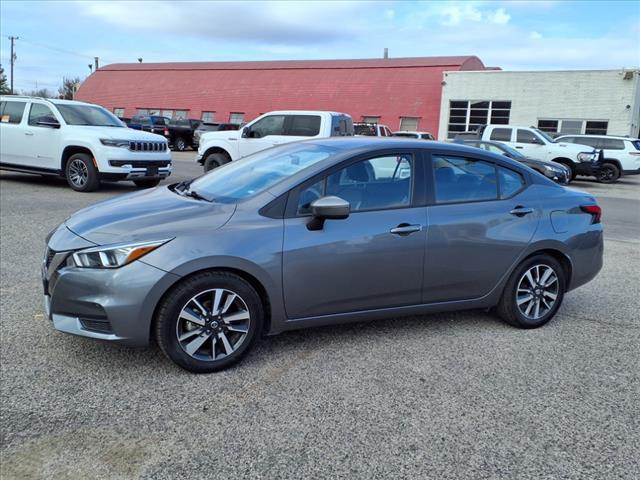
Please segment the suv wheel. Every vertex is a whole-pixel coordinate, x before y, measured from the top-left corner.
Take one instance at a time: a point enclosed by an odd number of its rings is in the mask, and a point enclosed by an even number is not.
[[[175,149],[179,151],[184,151],[187,149],[187,145],[183,137],[177,137],[174,142]]]
[[[88,154],[80,153],[71,156],[67,162],[65,168],[65,176],[69,185],[73,190],[81,192],[88,192],[98,190],[100,182],[97,169],[94,165],[92,156]]]
[[[518,266],[509,279],[497,308],[498,315],[506,322],[516,327],[528,329],[540,327],[549,321],[554,316],[561,304],[565,290],[565,277],[563,269],[559,262],[550,256],[542,254],[531,257]]]
[[[221,153],[212,153],[207,156],[204,162],[204,171],[206,172],[218,167],[229,162],[229,160],[227,156]]]
[[[196,275],[180,283],[165,297],[160,306],[156,320],[155,331],[157,342],[164,354],[182,368],[195,373],[206,373],[218,371],[229,367],[246,355],[262,330],[264,315],[261,299],[253,287],[240,277],[231,273],[210,271]]]
[[[614,163],[606,162],[601,165],[597,175],[597,178],[599,182],[607,184],[616,182],[620,176],[620,170]]]
[[[142,179],[140,180],[135,180],[133,181],[136,186],[142,188],[151,188],[155,187],[160,183],[160,179]]]

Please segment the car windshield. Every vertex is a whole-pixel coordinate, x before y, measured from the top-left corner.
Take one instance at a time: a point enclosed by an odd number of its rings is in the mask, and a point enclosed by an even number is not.
[[[533,130],[539,135],[551,143],[555,143],[555,140],[549,135],[547,133],[535,128]]]
[[[190,185],[189,190],[218,203],[233,203],[253,196],[260,193],[286,178],[291,176],[312,165],[328,158],[336,153],[338,149],[321,145],[304,143],[281,146],[259,152],[239,160],[228,163],[193,181]]]
[[[122,122],[114,115],[102,107],[91,105],[61,104],[55,105],[65,121],[68,125],[105,126],[112,127],[119,127],[126,128],[126,125]]]

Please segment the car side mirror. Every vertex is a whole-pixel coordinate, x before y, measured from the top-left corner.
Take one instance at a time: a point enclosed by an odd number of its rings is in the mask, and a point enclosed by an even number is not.
[[[335,196],[326,196],[318,199],[311,203],[310,207],[313,217],[306,227],[311,231],[322,230],[324,225],[325,220],[336,220],[349,218],[350,210],[350,203],[342,198]]]
[[[249,127],[244,127],[242,130],[241,137],[244,138],[249,138],[250,134],[250,130]]]
[[[41,120],[36,122],[37,125],[40,126],[57,129],[61,128],[60,127],[60,123],[54,120]]]

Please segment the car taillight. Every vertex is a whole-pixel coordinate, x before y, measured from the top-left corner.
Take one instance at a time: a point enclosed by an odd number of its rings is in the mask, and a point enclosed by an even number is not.
[[[592,224],[596,224],[600,223],[601,219],[602,210],[600,206],[596,205],[584,205],[580,207],[582,211],[591,215],[592,215]]]
[[[169,136],[169,129],[165,127],[164,130],[164,136]]]

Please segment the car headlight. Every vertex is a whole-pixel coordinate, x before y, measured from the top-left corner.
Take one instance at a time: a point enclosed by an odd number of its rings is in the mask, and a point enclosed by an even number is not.
[[[125,244],[110,245],[90,248],[78,251],[71,255],[71,260],[73,266],[81,268],[119,268],[138,259],[156,249],[170,240],[170,239],[160,241]]]
[[[100,139],[100,141],[103,145],[112,147],[116,147],[129,148],[130,142],[131,141],[122,139],[121,140],[115,139]]]
[[[594,152],[582,152],[577,155],[577,158],[579,162],[591,162],[595,160],[597,158],[597,154]]]
[[[546,176],[552,178],[556,177],[565,173],[563,169],[559,168],[552,167],[547,165],[543,165],[542,168],[545,175]]]

